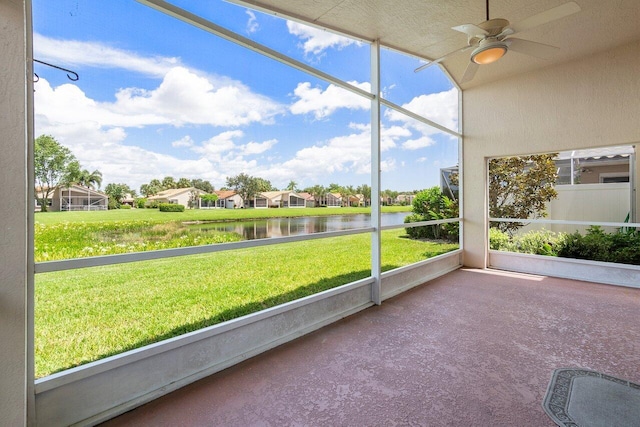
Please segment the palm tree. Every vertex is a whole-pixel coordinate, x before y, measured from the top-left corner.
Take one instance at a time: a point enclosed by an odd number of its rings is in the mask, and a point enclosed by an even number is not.
[[[298,183],[292,180],[291,180],[286,188],[286,190],[296,192],[298,191],[297,187]]]
[[[78,182],[79,184],[91,189],[100,188],[102,181],[102,173],[97,170],[92,171],[94,172],[90,172],[84,168],[81,172],[80,178]],[[98,187],[94,187],[95,184]]]
[[[98,189],[102,182],[102,173],[97,170],[90,172],[84,168],[80,174],[78,184],[82,185],[88,189],[88,203],[87,208],[91,211],[91,189],[93,189],[96,184]]]
[[[351,199],[356,193],[356,191],[352,185],[342,187],[341,192],[342,196],[346,199],[346,207],[351,207]],[[345,202],[343,199],[343,206]]]
[[[320,204],[323,198],[326,194],[327,193],[327,189],[321,185],[315,185],[312,187],[310,187],[306,189],[306,193],[307,192],[312,195],[314,199],[314,203],[316,207],[320,206]]]
[[[67,210],[71,210],[71,203],[72,199],[71,194],[71,187],[74,185],[79,183],[82,178],[83,171],[80,168],[80,163],[76,160],[74,160],[68,164],[65,174],[60,183],[62,187],[68,187],[68,195]],[[60,207],[62,210],[62,198],[61,196]]]

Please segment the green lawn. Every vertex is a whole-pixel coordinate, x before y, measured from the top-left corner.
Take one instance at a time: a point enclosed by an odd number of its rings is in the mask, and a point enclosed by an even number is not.
[[[36,376],[40,377],[277,305],[370,276],[370,233],[345,236],[232,251],[40,274],[36,275],[35,298],[35,340]],[[193,221],[240,220],[290,216],[340,215],[371,212],[368,208],[308,209],[191,210],[180,213],[166,213],[151,209],[119,210],[96,212],[57,212],[36,214],[35,235],[35,260],[43,261],[236,241],[242,238],[239,234],[188,229],[183,223]],[[404,229],[383,231],[382,246],[383,271],[390,270],[456,249],[458,245],[407,239]],[[406,212],[409,207],[384,207],[384,212]]]
[[[264,218],[279,217],[317,216],[332,215],[342,215],[360,213],[370,213],[370,208],[359,207],[357,208],[297,208],[265,209],[195,209],[182,212],[161,212],[157,209],[122,209],[103,211],[49,212],[39,212],[35,214],[35,221],[44,225],[68,222],[72,223],[83,222],[124,221],[158,221],[162,222],[173,221],[211,221],[260,219]],[[381,212],[411,212],[411,206],[383,206]]]
[[[370,233],[216,253],[40,274],[36,275],[35,298],[35,338],[36,376],[41,377],[65,369],[159,341],[370,276]],[[382,248],[383,270],[388,270],[456,249],[459,245],[406,239],[404,229],[383,231]],[[121,211],[131,215],[140,215],[139,211]],[[105,216],[97,220],[102,221],[113,213],[104,211]],[[46,212],[42,217],[57,216]]]

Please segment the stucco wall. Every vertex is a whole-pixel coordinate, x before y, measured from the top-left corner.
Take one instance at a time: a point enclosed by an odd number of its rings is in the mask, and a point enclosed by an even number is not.
[[[0,163],[0,231],[0,332],[0,426],[21,426],[27,423],[27,279],[27,205],[32,211],[34,204],[27,192],[26,115],[25,96],[28,88],[25,84],[25,53],[24,6],[21,0],[0,0],[0,57],[2,61],[0,73],[0,128],[2,132]]]
[[[465,136],[463,153],[465,210],[464,261],[467,266],[486,267],[486,158],[491,157],[630,144],[640,142],[640,73],[640,42],[636,42],[588,58],[559,65],[467,90],[463,93],[463,107]]]
[[[629,170],[629,164],[624,164],[622,165],[611,165],[599,167],[586,167],[587,171],[584,171],[580,176],[580,184],[596,184],[600,183],[601,175],[602,173],[605,176],[609,175],[628,176]]]

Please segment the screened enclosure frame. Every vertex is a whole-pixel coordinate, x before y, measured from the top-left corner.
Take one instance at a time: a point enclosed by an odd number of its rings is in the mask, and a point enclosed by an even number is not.
[[[241,249],[367,233],[371,233],[371,275],[366,278],[246,316],[70,369],[35,380],[33,376],[34,354],[33,309],[30,314],[30,374],[34,382],[35,419],[57,420],[63,424],[100,422],[213,373],[372,305],[379,305],[385,299],[460,267],[462,263],[463,207],[462,184],[460,190],[459,218],[381,226],[381,159],[381,106],[387,107],[457,139],[457,150],[461,184],[463,179],[462,156],[462,131],[452,130],[380,97],[380,44],[378,40],[369,41],[371,62],[370,68],[371,92],[366,91],[213,23],[167,2],[159,0],[137,0],[141,3],[193,26],[351,92],[371,101],[371,223],[369,227],[341,231],[151,251],[33,263],[29,301],[34,301],[33,274],[63,271]],[[383,273],[381,269],[382,231],[386,230],[444,224],[459,223],[458,250]],[[179,372],[170,359],[193,357],[198,352],[212,352],[215,362],[191,367],[189,372]],[[278,329],[284,325],[292,330],[281,336],[273,336],[268,343],[248,344],[265,334],[264,330]],[[156,382],[137,380],[132,375],[143,374],[158,366],[172,366],[163,370]],[[229,334],[238,334],[239,348],[219,349],[216,340],[225,338]],[[462,130],[462,91],[445,71],[458,92],[458,127]],[[33,262],[34,215],[30,213],[31,257]],[[316,319],[299,325],[300,319]],[[118,387],[118,394],[109,387]],[[33,173],[30,184],[33,189]]]

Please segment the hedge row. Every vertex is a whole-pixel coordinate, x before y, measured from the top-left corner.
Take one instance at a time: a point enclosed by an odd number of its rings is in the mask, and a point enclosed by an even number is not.
[[[494,228],[490,229],[490,249],[571,258],[598,261],[640,265],[640,233],[634,230],[624,231],[613,233],[605,233],[601,227],[593,226],[588,229],[585,236],[578,232],[569,234],[565,233],[557,233],[545,230],[533,231],[520,235],[511,236]]]
[[[185,208],[185,206],[178,204],[162,203],[158,205],[159,211],[164,212],[184,212]]]

